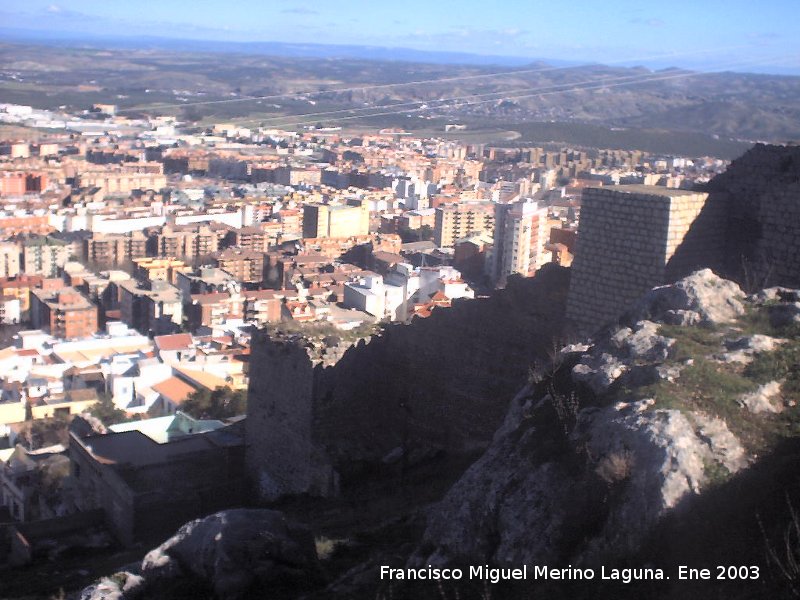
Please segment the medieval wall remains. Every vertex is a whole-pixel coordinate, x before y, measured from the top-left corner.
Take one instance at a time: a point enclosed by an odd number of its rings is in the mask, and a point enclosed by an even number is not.
[[[713,179],[706,188],[711,197],[724,203],[726,212],[725,263],[721,274],[738,281],[747,288],[757,288],[775,285],[794,287],[800,286],[800,146],[758,145],[731,163],[726,172]]]
[[[568,270],[554,266],[543,270],[533,279],[512,278],[507,288],[488,298],[453,303],[453,308],[434,310],[430,318],[416,319],[409,325],[389,325],[381,334],[342,351],[340,347],[314,347],[304,338],[274,340],[262,333],[253,343],[247,425],[247,462],[250,476],[264,498],[275,498],[288,493],[332,494],[351,479],[391,461],[417,462],[440,452],[468,452],[487,447],[514,394],[524,384],[535,361],[545,361],[562,323],[568,280]]]

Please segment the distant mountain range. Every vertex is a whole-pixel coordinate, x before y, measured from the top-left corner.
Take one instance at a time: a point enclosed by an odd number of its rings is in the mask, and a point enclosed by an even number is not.
[[[577,65],[579,62],[513,56],[487,55],[459,52],[417,50],[412,48],[372,46],[274,42],[241,42],[193,39],[173,39],[155,36],[132,37],[93,35],[63,31],[44,31],[0,28],[0,39],[13,42],[31,42],[40,44],[77,46],[89,44],[115,48],[159,49],[186,52],[198,52],[257,54],[286,57],[346,59],[417,62],[435,64],[491,65],[517,67],[542,62],[557,66]]]
[[[396,126],[423,133],[442,132],[446,123],[464,123],[470,132],[511,132],[520,143],[564,143],[594,147],[635,148],[692,155],[737,156],[753,141],[785,142],[800,139],[800,77],[728,72],[707,73],[687,70],[560,63],[508,57],[376,47],[254,42],[213,42],[156,38],[104,38],[4,29],[0,30],[0,101],[48,108],[86,109],[96,102],[113,102],[132,115],[137,111],[174,113],[184,120],[208,122],[241,119],[251,125],[286,127],[319,123],[327,125]],[[705,136],[716,148],[699,140],[681,144],[682,150],[656,142],[669,134]]]

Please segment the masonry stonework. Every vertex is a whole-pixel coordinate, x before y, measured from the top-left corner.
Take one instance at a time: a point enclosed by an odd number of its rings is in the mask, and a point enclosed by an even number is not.
[[[758,145],[731,163],[726,172],[713,179],[706,188],[710,196],[724,202],[726,209],[726,227],[724,276],[734,279],[750,289],[779,285],[793,288],[800,285],[800,146]]]
[[[511,278],[508,287],[489,298],[454,303],[452,308],[434,310],[430,318],[416,319],[409,325],[389,324],[382,333],[348,348],[321,343],[316,346],[303,338],[273,339],[263,332],[253,338],[247,426],[247,464],[251,480],[264,500],[290,494],[332,495],[363,474],[390,467],[394,464],[414,464],[441,453],[469,453],[487,447],[515,392],[524,384],[535,361],[544,361],[562,324],[569,271],[556,265],[543,269],[535,279]]]
[[[709,267],[723,277],[736,281],[749,291],[771,286],[800,287],[800,147],[757,144],[698,192],[675,190],[653,186],[620,186],[588,189],[584,194],[577,246],[566,315],[580,333],[587,333],[621,315],[638,296],[654,286],[674,282],[694,270]]]
[[[572,267],[572,280],[567,306],[567,318],[579,333],[586,333],[621,314],[648,290],[683,272],[687,272],[715,256],[721,237],[720,221],[706,212],[708,194],[653,186],[629,185],[610,188],[591,188],[584,190],[576,254]]]

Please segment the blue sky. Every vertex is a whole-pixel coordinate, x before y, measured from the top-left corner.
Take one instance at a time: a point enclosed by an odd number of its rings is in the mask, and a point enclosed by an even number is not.
[[[459,2],[362,0],[320,2],[311,0],[27,0],[4,0],[0,5],[0,23],[7,28],[130,36],[146,35],[208,40],[305,42],[386,46],[579,61],[666,66],[765,72],[800,72],[800,36],[795,32],[800,20],[800,0],[706,0],[654,2],[639,0],[569,0],[565,2],[532,0],[463,0]]]

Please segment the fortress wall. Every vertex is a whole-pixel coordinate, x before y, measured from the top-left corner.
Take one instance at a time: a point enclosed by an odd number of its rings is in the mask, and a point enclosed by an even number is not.
[[[334,473],[327,461],[314,446],[312,433],[313,395],[315,368],[305,348],[299,343],[272,342],[268,337],[261,335],[252,342],[250,380],[246,426],[246,461],[248,476],[262,498],[272,500],[286,494],[311,492],[321,495],[335,494],[337,482]]]
[[[490,298],[458,302],[450,309],[436,309],[428,319],[415,319],[411,325],[389,325],[383,333],[340,352],[336,349],[322,358],[298,341],[271,340],[262,334],[253,341],[247,425],[247,453],[249,474],[266,498],[288,493],[333,494],[341,476],[341,485],[368,469],[384,468],[383,460],[390,457],[415,463],[438,452],[459,453],[486,447],[506,412],[511,399],[524,384],[535,361],[545,361],[562,324],[569,270],[552,266],[532,279],[512,278],[505,290],[498,291]]]
[[[762,197],[759,214],[762,235],[758,245],[759,252],[763,255],[769,271],[766,275],[768,283],[794,287],[800,286],[800,183],[794,183],[783,188],[770,191]]]
[[[710,196],[723,203],[726,217],[725,262],[722,274],[741,282],[747,287],[777,285],[800,287],[800,253],[798,246],[800,235],[800,219],[798,215],[800,200],[800,147],[758,144],[731,164],[726,172],[713,179],[707,186]]]

